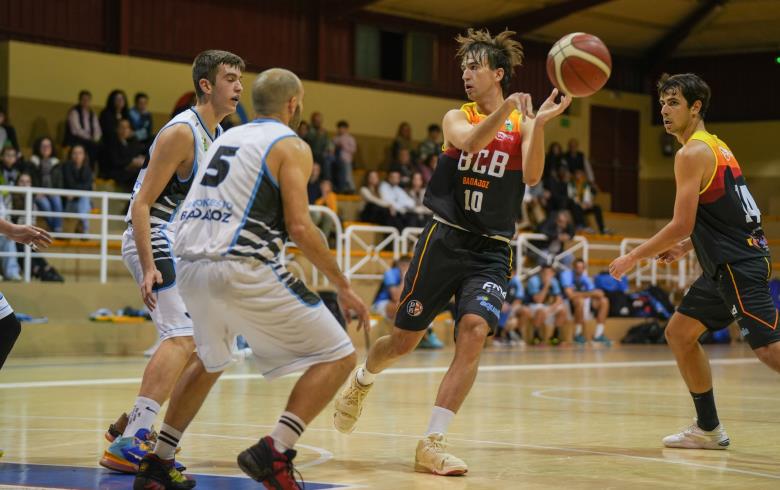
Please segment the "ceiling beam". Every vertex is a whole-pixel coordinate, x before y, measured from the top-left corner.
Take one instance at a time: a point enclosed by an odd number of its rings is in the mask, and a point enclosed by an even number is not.
[[[324,14],[328,16],[336,16],[343,17],[359,11],[375,3],[378,3],[379,0],[321,0],[321,7]]]
[[[660,39],[650,48],[645,53],[643,57],[646,65],[652,70],[656,68],[671,56],[675,50],[679,47],[698,25],[711,15],[717,13],[728,0],[702,0],[698,7],[686,17],[668,31],[665,36]]]
[[[526,34],[538,29],[546,25],[579,12],[599,5],[612,0],[570,0],[532,11],[493,20],[486,23],[491,31],[500,31],[506,28],[512,29],[522,34]]]

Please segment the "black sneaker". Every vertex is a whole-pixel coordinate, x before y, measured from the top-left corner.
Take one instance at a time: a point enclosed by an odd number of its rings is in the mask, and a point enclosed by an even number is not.
[[[295,450],[290,449],[281,454],[275,449],[273,440],[270,436],[266,436],[257,443],[239,454],[237,462],[242,471],[255,480],[263,483],[266,488],[277,490],[299,490],[303,488],[296,480],[295,470],[292,461],[297,454]]]
[[[133,490],[175,490],[190,489],[196,486],[196,482],[181,473],[175,466],[173,460],[169,461],[162,460],[156,455],[152,453],[144,456],[139,465],[139,469],[134,481]]]

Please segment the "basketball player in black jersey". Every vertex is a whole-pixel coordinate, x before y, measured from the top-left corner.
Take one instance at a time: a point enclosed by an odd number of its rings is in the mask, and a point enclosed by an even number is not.
[[[458,39],[465,91],[471,102],[448,112],[443,119],[444,149],[423,201],[435,214],[424,229],[404,281],[404,286],[392,333],[379,339],[371,348],[365,365],[359,367],[335,402],[334,426],[346,434],[353,430],[375,376],[415,348],[430,323],[454,295],[456,299],[458,333],[454,359],[440,386],[428,429],[417,445],[415,470],[443,475],[458,475],[468,471],[465,462],[444,451],[443,439],[448,426],[470,390],[475,379],[485,338],[494,332],[506,293],[508,279],[512,274],[512,252],[509,243],[515,232],[514,224],[519,216],[525,184],[534,185],[541,179],[544,162],[544,125],[564,111],[572,99],[567,95],[558,103],[555,89],[534,117],[530,94],[514,93],[506,97],[515,68],[522,63],[522,46],[512,38],[514,32],[504,31],[493,38],[487,31],[470,30]]]
[[[758,358],[774,370],[780,371],[780,333],[777,329],[778,313],[769,294],[768,280],[771,275],[771,263],[767,242],[761,227],[761,215],[748,189],[737,160],[726,144],[705,129],[704,119],[710,100],[710,89],[700,77],[689,73],[662,77],[657,86],[664,126],[684,146],[676,153],[674,169],[677,189],[673,217],[670,223],[642,245],[615,260],[610,266],[610,273],[618,279],[642,259],[656,257],[665,264],[675,261],[693,249],[704,272],[693,284],[666,328],[666,338],[676,358],[679,369],[692,395],[697,413],[696,422],[682,432],[665,437],[662,442],[668,448],[725,449],[730,441],[718,418],[714,401],[709,361],[698,340],[704,331],[724,328],[736,320]]]

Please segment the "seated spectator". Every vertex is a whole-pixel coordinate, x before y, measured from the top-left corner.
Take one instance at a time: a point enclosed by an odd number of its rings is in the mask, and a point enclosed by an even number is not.
[[[102,138],[102,131],[99,123],[98,118],[91,108],[92,94],[86,90],[82,90],[79,94],[79,103],[71,108],[68,112],[64,144],[67,146],[72,146],[78,144],[82,145],[87,151],[90,161],[93,166],[97,164],[99,153],[99,143]]]
[[[324,206],[338,214],[338,203],[337,198],[330,181],[324,179],[320,181],[321,196],[313,204],[320,206]],[[335,223],[330,217],[320,212],[314,212],[312,215],[312,220],[317,227],[321,230],[330,243],[332,236],[335,231]]]
[[[65,189],[69,189],[87,191],[93,190],[93,175],[86,152],[83,146],[79,145],[74,145],[70,150],[67,161],[62,165],[63,183]],[[74,212],[82,214],[90,214],[91,210],[91,203],[89,197],[85,196],[70,198],[66,207],[69,212]],[[84,233],[88,233],[90,220],[86,217],[80,218],[80,232]]]
[[[576,170],[574,174],[574,179],[569,182],[569,194],[571,201],[571,208],[575,224],[587,229],[586,216],[592,214],[596,221],[598,227],[599,233],[603,234],[607,233],[604,223],[602,208],[593,201],[595,193],[591,185],[588,181],[584,171],[580,170]]]
[[[408,192],[415,204],[413,209],[410,214],[409,226],[421,227],[425,225],[430,217],[434,214],[434,213],[423,204],[426,189],[424,183],[423,177],[420,172],[416,172],[412,175],[411,186]]]
[[[366,222],[377,224],[384,226],[391,226],[395,212],[391,203],[382,199],[379,189],[380,185],[380,180],[378,172],[374,169],[365,174],[363,183],[360,192],[364,205],[360,215],[360,220]]]
[[[438,163],[439,156],[431,154],[425,159],[420,161],[420,163],[417,167],[417,171],[422,174],[425,185],[429,183],[433,175],[435,169]]]
[[[342,120],[337,123],[337,134],[333,139],[333,143],[335,147],[336,169],[338,170],[336,177],[336,190],[341,193],[355,193],[355,186],[353,178],[353,164],[354,156],[357,150],[357,143],[354,137],[349,131],[349,125],[346,121]]]
[[[495,340],[500,343],[508,345],[516,345],[520,342],[522,332],[527,332],[531,316],[529,308],[523,304],[525,293],[522,283],[518,275],[514,275],[508,284],[506,297],[504,301],[498,323],[499,329],[499,333]]]
[[[523,220],[519,229],[538,229],[546,219],[546,212],[545,212],[549,191],[544,189],[542,182],[534,186],[526,186],[522,208],[522,216]]]
[[[301,120],[298,126],[297,132],[298,136],[302,139],[305,139],[306,135],[308,135],[308,134],[310,130],[310,126],[308,122]]]
[[[554,270],[550,265],[544,265],[539,273],[528,279],[526,291],[530,303],[529,307],[531,321],[523,336],[528,344],[534,344],[535,334],[539,337],[541,343],[549,342],[555,345],[569,340],[566,326],[568,319],[567,308],[562,296],[562,291]],[[559,330],[555,340],[553,336],[555,329]]]
[[[17,158],[17,152],[10,144],[2,148],[2,167],[0,170],[3,180],[3,185],[16,185],[18,177],[27,167],[21,158]]]
[[[63,188],[63,179],[62,170],[59,160],[55,155],[54,146],[51,138],[41,137],[34,143],[32,156],[30,162],[34,169],[33,182],[38,187],[57,189]],[[63,213],[62,199],[60,195],[38,194],[35,198],[35,203],[39,210],[44,212]],[[49,229],[55,232],[62,232],[63,220],[61,216],[45,216],[45,220]]]
[[[563,163],[563,154],[561,145],[557,142],[552,142],[549,146],[548,151],[545,156],[545,160],[542,181],[545,187],[549,187],[550,180],[552,175],[556,174]]]
[[[0,274],[2,274],[4,280],[13,281],[17,282],[22,280],[19,264],[17,257],[4,256],[0,258]],[[12,198],[10,193],[4,193],[4,195],[0,195],[0,218],[5,220],[12,221],[8,213],[12,208]],[[0,252],[9,253],[13,253],[17,252],[16,243],[4,235],[0,235]],[[14,148],[9,146],[10,149],[15,152]],[[30,176],[27,174],[20,174],[26,176]]]
[[[108,95],[104,109],[100,112],[99,121],[103,136],[102,143],[104,150],[115,145],[118,137],[117,128],[121,120],[129,120],[129,113],[127,105],[127,97],[124,91],[119,89],[115,89]]]
[[[401,175],[398,170],[391,169],[387,176],[387,179],[379,185],[379,192],[381,199],[391,204],[390,210],[392,225],[401,230],[407,226],[411,226],[410,222],[413,220],[415,206],[415,202],[400,185]]]
[[[547,256],[539,257],[541,263],[551,265],[555,259],[555,256],[561,253],[565,250],[566,244],[574,235],[574,230],[569,213],[565,210],[550,214],[545,222],[540,229],[540,233],[546,235],[548,241],[544,245],[544,251]],[[573,259],[569,255],[562,263],[570,263]]]
[[[417,152],[417,158],[419,162],[426,162],[430,156],[434,156],[438,157],[442,151],[442,130],[440,126],[436,124],[432,124],[428,126],[428,134],[425,140],[422,141],[419,146]]]
[[[398,150],[398,157],[390,168],[390,171],[398,171],[400,174],[400,186],[407,190],[411,184],[411,180],[414,169],[412,166],[412,159],[410,151],[404,147]]]
[[[603,290],[596,288],[592,280],[588,275],[585,262],[581,259],[576,259],[572,270],[565,270],[560,273],[560,284],[570,302],[574,317],[575,326],[574,337],[575,342],[583,344],[589,341],[603,343],[607,345],[612,345],[604,333],[605,328],[604,324],[609,312],[609,301]],[[585,323],[593,318],[594,311],[596,315],[596,322],[595,332],[589,334],[588,329],[584,327]]]
[[[154,137],[152,114],[148,109],[148,104],[149,98],[147,94],[142,92],[137,92],[134,98],[134,107],[129,110],[128,114],[134,133],[135,140],[147,150],[152,144]]]
[[[556,172],[551,173],[547,182],[543,186],[550,192],[547,194],[546,209],[548,214],[555,211],[570,210],[572,206],[572,202],[569,196],[569,186],[570,174],[566,166],[560,165]]]
[[[3,107],[0,107],[0,148],[3,148],[7,145],[13,146],[18,155],[20,150],[15,129],[9,122],[7,113]]]
[[[592,167],[589,161],[585,156],[583,152],[579,151],[579,141],[575,138],[571,138],[568,143],[568,151],[562,156],[562,160],[572,174],[579,170],[585,172],[588,181],[597,193],[599,190]]]
[[[320,198],[322,194],[320,185],[321,177],[321,167],[318,163],[314,162],[312,167],[312,171],[308,182],[307,187],[308,200],[309,204],[313,204]]]
[[[391,146],[391,162],[397,162],[399,158],[399,153],[401,149],[405,149],[409,151],[410,155],[413,147],[411,125],[407,122],[401,122],[398,127],[397,134]]]
[[[116,129],[117,134],[114,142],[105,148],[105,157],[101,164],[101,176],[112,179],[126,192],[131,191],[140,170],[145,160],[144,149],[132,139],[132,129],[130,123],[127,119],[121,119]]]

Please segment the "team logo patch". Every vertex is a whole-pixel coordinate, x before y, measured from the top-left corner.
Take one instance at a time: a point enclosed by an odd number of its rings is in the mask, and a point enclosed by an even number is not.
[[[738,313],[737,307],[734,304],[732,307],[731,314],[735,317],[737,317]]]
[[[423,307],[422,303],[416,300],[412,300],[408,302],[408,303],[406,308],[407,312],[410,316],[415,317],[419,316],[423,311]]]
[[[505,130],[508,132],[512,132],[514,126],[513,125],[512,121],[509,119],[508,118],[505,122]]]
[[[502,287],[497,284],[493,282],[485,282],[481,288],[489,294],[494,296],[502,300],[506,298],[506,292]]]

